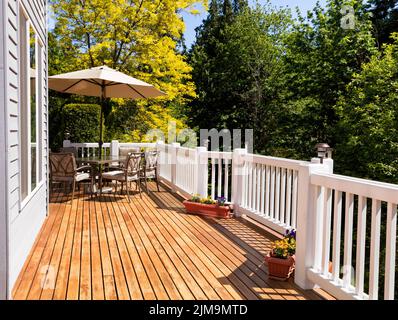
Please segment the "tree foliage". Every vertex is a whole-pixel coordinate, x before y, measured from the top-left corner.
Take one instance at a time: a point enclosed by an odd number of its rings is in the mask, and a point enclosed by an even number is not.
[[[185,103],[196,96],[195,87],[191,79],[191,68],[182,53],[178,52],[177,47],[184,31],[185,25],[179,13],[183,10],[195,13],[194,4],[201,3],[206,7],[207,1],[189,0],[161,0],[155,1],[133,0],[117,0],[113,1],[101,0],[63,0],[50,0],[56,21],[55,28],[49,35],[50,49],[49,74],[72,71],[102,65],[107,65],[139,79],[150,83],[167,93],[167,97],[145,101],[138,101],[133,104],[138,108],[164,109],[163,113],[167,112],[168,116],[162,119],[174,118],[181,115],[181,110]],[[118,104],[114,102],[109,104],[106,113],[106,125],[109,125],[108,116],[113,112],[112,108],[119,108]],[[146,120],[149,124],[152,120],[150,112]],[[123,131],[129,127],[120,122]],[[114,128],[107,132],[115,132]]]
[[[289,25],[289,15],[284,11],[276,11],[271,6],[267,6],[268,13],[259,6],[253,9],[249,8],[246,2],[232,3],[228,1],[211,1],[209,17],[197,31],[197,40],[190,53],[190,61],[193,67],[193,78],[197,87],[198,98],[191,103],[188,113],[191,123],[201,128],[251,128],[255,129],[257,137],[263,141],[256,144],[264,146],[269,137],[269,130],[272,125],[272,103],[279,98],[279,91],[283,86],[283,68],[281,62],[283,51],[280,40],[281,36]]]
[[[308,158],[312,153],[313,146],[320,140],[335,144],[334,128],[338,120],[334,107],[340,95],[344,94],[346,86],[351,80],[354,73],[360,71],[363,63],[367,62],[376,51],[370,15],[360,0],[345,1],[335,0],[329,2],[325,11],[319,4],[305,17],[300,15],[294,22],[288,10],[275,8],[269,4],[250,8],[246,5],[239,11],[231,11],[230,1],[211,1],[209,16],[197,31],[197,39],[190,56],[198,97],[190,105],[188,115],[192,125],[203,128],[253,128],[255,133],[255,151],[280,156],[300,158]],[[341,27],[342,14],[341,10],[344,5],[354,6],[356,17],[354,29],[345,29]]]
[[[347,94],[339,99],[336,109],[342,119],[339,125],[339,138],[336,147],[337,152],[336,164],[341,172],[362,177],[398,183],[398,111],[396,107],[398,103],[398,34],[393,37],[394,43],[386,46],[383,51],[373,56],[370,62],[364,65],[360,73],[355,74],[353,80],[349,85]]]
[[[100,113],[100,106],[93,104],[69,104],[64,106],[62,111],[62,115],[64,119],[65,127],[63,128],[64,132],[68,134],[71,141],[99,141]]]
[[[372,36],[372,26],[369,13],[365,9],[361,1],[354,1],[329,1],[326,10],[317,5],[312,12],[309,12],[306,18],[300,16],[298,21],[294,26],[292,30],[286,37],[286,51],[285,60],[288,89],[287,102],[292,105],[298,104],[298,109],[302,109],[303,125],[299,130],[305,135],[300,138],[309,141],[308,146],[302,150],[305,154],[298,154],[299,158],[311,154],[311,149],[318,141],[325,141],[332,145],[336,144],[334,128],[338,120],[334,107],[340,95],[344,95],[346,86],[351,80],[354,73],[360,71],[363,63],[367,62],[375,51],[375,42]],[[342,29],[341,22],[343,17],[341,10],[345,4],[353,7],[355,11],[355,26],[351,29]],[[309,98],[313,102],[308,104]],[[305,102],[300,102],[303,98]],[[295,134],[294,130],[291,134]]]
[[[370,7],[369,9],[373,16],[372,19],[374,26],[374,33],[380,47],[385,43],[391,43],[392,38],[390,38],[391,34],[398,31],[398,0],[370,0],[369,3]]]

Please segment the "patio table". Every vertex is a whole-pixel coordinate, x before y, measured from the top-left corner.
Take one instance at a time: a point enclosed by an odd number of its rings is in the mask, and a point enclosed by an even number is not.
[[[124,162],[126,160],[126,156],[99,156],[95,157],[85,157],[77,158],[76,161],[79,164],[86,164],[91,166],[93,170],[94,177],[96,177],[98,173],[100,178],[99,181],[102,181],[103,168],[108,164]],[[106,188],[101,185],[98,186],[98,190],[94,182],[94,190],[91,191],[95,194],[108,193],[113,192],[111,187]]]

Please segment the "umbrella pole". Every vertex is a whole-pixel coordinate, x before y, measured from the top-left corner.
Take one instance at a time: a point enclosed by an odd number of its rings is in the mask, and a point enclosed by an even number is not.
[[[100,133],[99,150],[99,154],[100,158],[102,158],[103,150],[103,104],[101,101],[100,123]]]
[[[101,104],[100,119],[100,133],[99,150],[99,154],[100,158],[102,158],[103,152],[103,111],[105,107],[105,86],[102,86]]]

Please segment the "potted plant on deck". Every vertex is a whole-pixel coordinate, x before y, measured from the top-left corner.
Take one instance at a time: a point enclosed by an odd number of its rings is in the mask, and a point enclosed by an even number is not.
[[[296,230],[288,230],[282,240],[275,241],[272,249],[266,257],[265,261],[268,266],[269,277],[279,280],[286,280],[290,277],[293,272],[295,268],[295,261],[296,239]]]
[[[212,200],[210,197],[206,198],[201,198],[195,195],[189,200],[185,200],[183,203],[187,212],[191,214],[198,214],[212,217],[221,218],[230,218],[231,214],[230,207],[225,205],[226,201],[225,197],[218,197],[217,200]]]

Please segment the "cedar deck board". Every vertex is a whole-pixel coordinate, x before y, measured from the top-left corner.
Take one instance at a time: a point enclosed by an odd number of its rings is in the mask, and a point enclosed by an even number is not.
[[[50,213],[41,230],[13,290],[13,299],[201,299],[319,299],[312,291],[299,290],[292,282],[279,282],[268,279],[262,258],[268,250],[273,237],[240,220],[220,220],[185,214],[180,198],[170,193],[163,186],[158,193],[154,184],[149,184],[150,193],[134,194],[130,203],[125,195],[114,194],[103,196],[101,201],[79,193],[71,206],[69,196],[60,192],[51,196]],[[43,272],[43,266],[51,266],[49,273]]]

